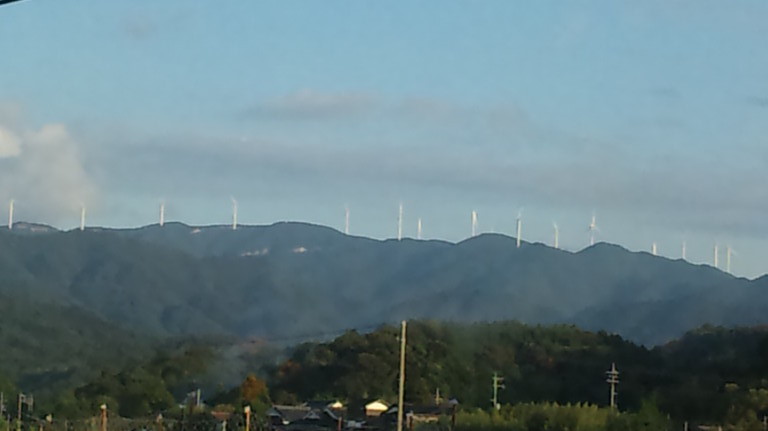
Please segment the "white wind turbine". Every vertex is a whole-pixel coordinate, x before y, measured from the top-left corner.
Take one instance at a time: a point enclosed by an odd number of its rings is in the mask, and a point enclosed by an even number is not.
[[[12,230],[13,226],[14,210],[14,199],[11,199],[9,203],[9,207],[8,226],[8,230]]]
[[[588,226],[588,230],[590,234],[590,246],[594,245],[595,243],[595,234],[600,231],[599,230],[599,229],[596,222],[596,216],[593,212],[590,224]]]
[[[231,197],[232,207],[232,230],[236,230],[237,229],[238,221],[238,204],[237,200],[233,197]]]
[[[516,221],[516,247],[519,248],[521,247],[522,227],[522,211],[521,209],[518,213]]]
[[[478,217],[477,213],[474,209],[471,214],[471,236],[474,237],[477,235],[478,227]]]
[[[81,205],[80,220],[80,231],[84,231],[85,229],[86,210],[86,206],[83,204]]]
[[[559,228],[556,222],[553,222],[554,234],[554,247],[555,249],[559,249]]]
[[[726,272],[731,273],[731,261],[732,255],[736,255],[737,254],[729,244],[726,248]]]
[[[403,206],[402,201],[399,205],[398,218],[398,224],[397,237],[398,241],[402,240],[403,224]]]
[[[165,202],[161,202],[160,204],[159,211],[159,226],[162,227],[164,226],[165,218]]]
[[[683,260],[687,260],[687,244],[685,240],[682,241],[681,257]]]
[[[350,210],[348,205],[345,205],[345,226],[344,233],[349,236],[350,228]]]
[[[715,242],[713,253],[713,260],[714,266],[715,268],[719,268],[719,245],[716,243]]]
[[[417,221],[417,238],[418,240],[422,240],[423,239],[422,232],[422,219],[420,216]]]
[[[651,252],[653,256],[657,256],[658,254],[657,243],[655,242],[652,243]]]

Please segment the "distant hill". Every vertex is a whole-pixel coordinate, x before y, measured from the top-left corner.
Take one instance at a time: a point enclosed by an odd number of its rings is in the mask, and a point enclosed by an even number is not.
[[[80,308],[55,304],[33,299],[24,294],[0,293],[0,374],[11,378],[24,389],[44,389],[50,392],[94,377],[102,370],[118,370],[134,362],[141,361],[153,351],[155,340],[150,337],[133,334]]]
[[[711,267],[629,251],[618,246],[602,243],[575,253],[528,242],[516,249],[514,238],[491,233],[455,244],[442,241],[392,240],[381,241],[345,235],[331,228],[301,223],[279,223],[269,226],[240,226],[235,232],[227,226],[192,227],[177,223],[133,229],[90,228],[83,232],[39,228],[0,230],[0,293],[12,298],[21,293],[90,314],[126,329],[157,335],[218,334],[294,341],[409,318],[429,318],[459,321],[482,321],[516,319],[528,323],[575,323],[587,329],[601,329],[620,334],[638,343],[660,344],[704,323],[719,325],[750,325],[768,322],[764,311],[768,303],[768,279],[739,279]]]
[[[488,407],[492,375],[496,374],[504,378],[505,387],[499,391],[499,403],[506,404],[555,402],[561,405],[587,403],[606,406],[609,398],[605,372],[614,363],[619,369],[618,403],[622,411],[641,409],[651,401],[683,427],[683,423],[732,423],[749,418],[756,426],[735,429],[759,429],[766,403],[765,373],[768,368],[768,330],[764,328],[738,328],[702,327],[667,345],[648,349],[611,334],[585,331],[569,325],[529,326],[514,322],[463,325],[428,321],[412,321],[408,323],[405,400],[421,406],[433,403],[437,388],[446,399],[457,398],[465,410]],[[386,326],[369,333],[348,332],[329,342],[305,344],[294,350],[290,357],[270,370],[270,393],[278,403],[321,398],[347,400],[352,407],[371,397],[396,402],[399,362],[398,327]],[[568,427],[536,428],[528,429],[568,429]],[[642,426],[638,429],[665,429]]]

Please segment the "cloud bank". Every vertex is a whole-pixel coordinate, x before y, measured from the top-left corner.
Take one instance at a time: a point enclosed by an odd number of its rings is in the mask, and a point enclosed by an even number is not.
[[[7,117],[0,117],[0,201],[7,202],[11,199],[15,200],[18,219],[31,216],[35,220],[57,223],[70,218],[74,221],[76,212],[80,205],[94,202],[98,195],[98,190],[85,169],[78,143],[64,124],[46,124],[37,128],[24,126]]]

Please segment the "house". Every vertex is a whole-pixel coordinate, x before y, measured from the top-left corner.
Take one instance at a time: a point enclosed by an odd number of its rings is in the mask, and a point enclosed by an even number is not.
[[[314,410],[323,411],[321,410],[327,409],[331,410],[334,414],[339,415],[339,414],[344,415],[346,409],[343,403],[337,400],[312,400],[314,401],[309,401],[303,404]]]
[[[453,399],[439,404],[425,405],[415,405],[408,403],[405,404],[403,409],[405,425],[411,430],[415,424],[424,423],[435,423],[439,421],[440,417],[448,417],[454,414],[459,404],[457,400]],[[398,406],[394,405],[382,415],[384,425],[386,429],[393,429],[397,421]]]
[[[271,428],[275,430],[296,431],[321,431],[334,430],[338,429],[341,424],[341,415],[337,413],[327,406],[338,407],[341,403],[334,402],[316,402],[314,403],[305,403],[297,406],[283,405],[274,405],[268,410],[267,415],[269,422]]]
[[[294,406],[290,405],[273,405],[267,412],[267,416],[269,419],[269,423],[274,426],[280,426],[287,425],[293,422],[299,421],[305,417],[311,412],[311,408],[305,405]]]
[[[378,417],[380,416],[389,409],[389,405],[384,401],[379,399],[366,403],[364,408],[366,417]]]

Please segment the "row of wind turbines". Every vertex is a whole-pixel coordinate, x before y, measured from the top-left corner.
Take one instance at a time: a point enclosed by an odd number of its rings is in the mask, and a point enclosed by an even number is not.
[[[596,239],[596,235],[599,231],[597,223],[597,216],[593,214],[587,228],[589,235],[589,246],[595,245]],[[522,212],[518,212],[516,220],[516,248],[522,247],[522,231],[523,223]],[[476,237],[479,233],[479,228],[478,215],[477,211],[472,210],[470,215],[471,233],[471,237]],[[732,263],[732,256],[737,255],[732,247],[727,245],[725,254],[726,260],[724,268],[726,272],[731,273]],[[560,230],[558,225],[555,221],[553,224],[553,238],[552,247],[556,249],[560,249]],[[403,223],[403,206],[401,202],[398,211],[398,231],[397,239],[402,241]],[[720,246],[716,242],[713,249],[713,267],[720,269],[720,264],[719,260],[720,254]],[[348,207],[345,207],[345,234],[349,235],[349,226],[350,212]],[[419,216],[417,220],[417,239],[422,240],[422,220]],[[681,259],[687,260],[687,243],[683,240],[681,250]],[[656,242],[652,242],[650,252],[654,256],[658,256],[658,246]]]
[[[595,245],[596,235],[599,231],[596,215],[593,214],[587,228],[590,246]],[[516,247],[520,248],[522,244],[522,231],[523,223],[522,212],[518,212],[516,220]],[[401,202],[398,208],[397,237],[398,242],[403,239],[403,220],[404,208]],[[471,238],[479,235],[478,211],[472,210],[470,218],[471,228]],[[232,219],[231,224],[232,230],[236,230],[238,226],[238,201],[231,197],[232,207]],[[732,247],[727,245],[725,255],[725,271],[731,274],[732,256],[736,254]],[[712,264],[716,268],[720,268],[720,244],[714,243]],[[11,199],[9,203],[8,224],[8,230],[13,230],[15,201]],[[556,249],[560,249],[560,231],[557,223],[553,223],[554,234],[552,246]],[[345,206],[344,233],[350,235],[350,220],[351,214],[349,206]],[[86,225],[86,219],[87,209],[85,205],[81,205],[79,230],[84,232]],[[165,202],[161,202],[159,208],[159,227],[165,226]],[[423,240],[423,226],[422,217],[417,217],[417,240]],[[681,258],[687,261],[687,242],[682,241]],[[650,251],[652,255],[658,256],[658,249],[657,242],[652,242]]]

